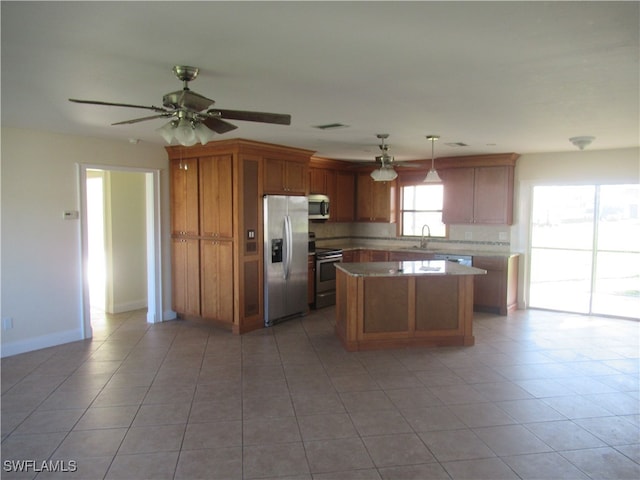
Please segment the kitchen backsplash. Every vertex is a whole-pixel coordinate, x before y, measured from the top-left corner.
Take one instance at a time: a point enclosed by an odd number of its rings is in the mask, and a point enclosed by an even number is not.
[[[407,247],[418,245],[421,237],[396,237],[396,224],[356,222],[352,223],[309,222],[309,230],[315,232],[317,241],[320,246],[339,246],[358,245],[374,247],[379,246],[390,246]],[[476,225],[449,225],[449,237],[445,239],[433,238],[429,240],[429,247],[436,249],[466,250],[500,252],[510,252],[510,227],[502,225],[498,226]]]

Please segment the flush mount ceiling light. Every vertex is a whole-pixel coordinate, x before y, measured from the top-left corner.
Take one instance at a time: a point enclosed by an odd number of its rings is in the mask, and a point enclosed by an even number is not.
[[[426,138],[431,141],[432,145],[432,152],[431,157],[432,163],[431,168],[423,181],[425,183],[442,183],[441,179],[435,168],[434,145],[435,141],[441,138],[437,135],[427,135]]]
[[[592,143],[595,138],[594,136],[575,136],[577,137],[573,137],[569,138],[570,142],[581,150],[585,150],[583,149],[588,146]]]

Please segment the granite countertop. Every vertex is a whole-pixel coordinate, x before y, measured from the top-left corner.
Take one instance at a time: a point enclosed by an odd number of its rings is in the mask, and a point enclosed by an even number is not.
[[[461,265],[443,260],[431,260],[427,261],[376,262],[340,263],[336,263],[335,267],[349,275],[354,276],[383,276],[387,277],[392,276],[396,277],[421,276],[426,275],[433,276],[456,275],[476,275],[487,274],[486,270]]]

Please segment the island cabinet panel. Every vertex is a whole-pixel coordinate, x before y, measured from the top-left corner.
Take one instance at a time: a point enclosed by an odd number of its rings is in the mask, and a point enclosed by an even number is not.
[[[367,334],[399,332],[405,336],[409,328],[409,314],[408,307],[409,283],[408,279],[398,279],[386,277],[371,277],[364,284],[363,337],[371,337]],[[393,295],[389,296],[388,291],[393,291]]]
[[[170,161],[171,209],[171,226],[172,234],[177,235],[188,235],[197,236],[199,233],[199,189],[198,158],[190,158],[188,159],[175,159]]]
[[[392,223],[396,221],[395,196],[396,182],[374,182],[369,173],[359,173],[357,177],[357,185],[356,220],[364,222],[381,222]]]
[[[388,276],[379,274],[371,275],[351,275],[344,271],[354,271],[345,265],[345,270],[338,268],[336,286],[336,332],[344,347],[350,351],[405,347],[410,346],[437,346],[474,345],[472,324],[473,314],[473,276],[483,272],[473,268],[469,274],[445,275],[399,275],[391,272]],[[393,263],[389,263],[389,269],[393,269]]]
[[[423,332],[438,331],[442,333],[446,333],[455,334],[460,332],[459,317],[459,297],[458,293],[459,283],[457,277],[446,277],[437,282],[431,282],[426,279],[420,278],[416,278],[416,331]]]
[[[269,194],[302,195],[306,195],[309,189],[308,168],[308,163],[288,160],[269,158],[265,158],[264,173],[264,193]]]

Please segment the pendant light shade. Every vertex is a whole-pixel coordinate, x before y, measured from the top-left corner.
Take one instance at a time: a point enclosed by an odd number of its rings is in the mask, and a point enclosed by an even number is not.
[[[443,183],[438,173],[435,168],[434,145],[435,141],[441,138],[437,135],[429,135],[425,137],[432,142],[432,150],[431,159],[432,161],[431,168],[423,181],[425,183]]]
[[[397,172],[391,167],[386,166],[375,170],[371,172],[370,176],[372,177],[374,181],[390,181],[394,180],[397,176]]]
[[[185,117],[172,120],[156,130],[169,145],[175,140],[181,145],[186,146],[192,146],[199,142],[204,145],[215,138],[215,132],[199,121],[193,121],[188,118]]]

